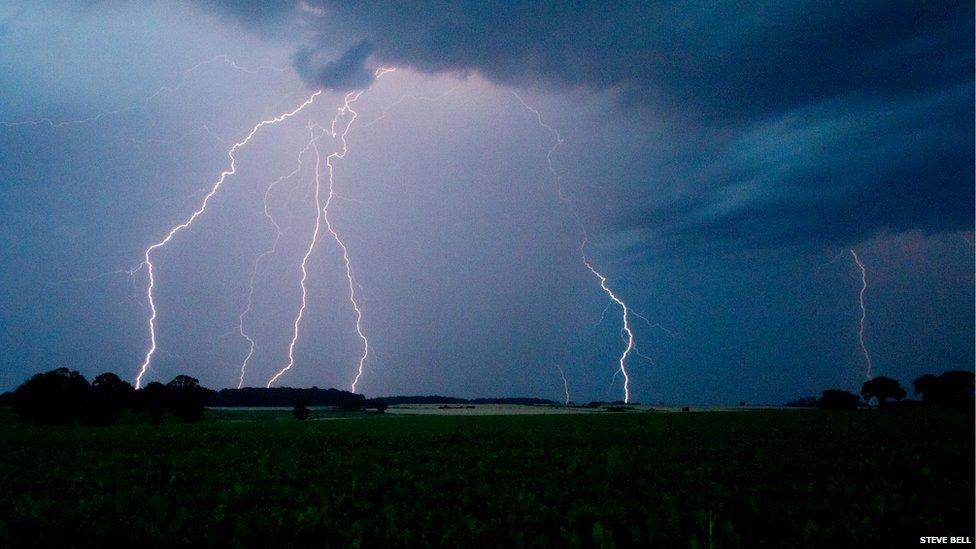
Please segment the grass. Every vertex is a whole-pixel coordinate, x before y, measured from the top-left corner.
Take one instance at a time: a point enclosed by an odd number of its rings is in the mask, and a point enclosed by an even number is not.
[[[907,410],[840,412],[782,411],[511,416],[391,416],[344,415],[342,421],[289,421],[288,412],[219,411],[198,423],[154,426],[132,422],[107,428],[19,426],[0,415],[0,546],[313,546],[655,546],[700,547],[869,546],[915,544],[920,536],[973,536],[974,496],[974,414],[940,410]]]

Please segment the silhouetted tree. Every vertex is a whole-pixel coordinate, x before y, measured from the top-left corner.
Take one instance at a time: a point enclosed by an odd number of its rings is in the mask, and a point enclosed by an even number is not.
[[[186,422],[192,422],[198,420],[204,414],[206,401],[212,391],[202,387],[197,379],[186,375],[179,375],[167,384],[169,394],[168,409],[177,417]]]
[[[971,405],[974,401],[974,392],[976,392],[976,375],[971,371],[950,371],[942,374],[937,377],[930,374],[923,375],[913,382],[914,392],[917,395],[921,394],[924,402],[937,405]]]
[[[48,372],[36,374],[17,388],[14,393],[13,400],[14,411],[21,421],[32,424],[66,424],[82,418],[89,399],[91,388],[86,379],[76,371],[70,371],[66,368],[60,368]]]
[[[976,393],[976,376],[973,371],[952,371],[941,374],[939,377],[947,403],[954,404],[971,404],[974,400],[974,393]]]
[[[387,409],[388,407],[385,401],[381,399],[377,399],[375,403],[375,408],[378,413],[384,413]]]
[[[868,402],[873,398],[877,400],[880,407],[884,407],[888,399],[902,400],[906,395],[906,392],[895,379],[883,376],[878,376],[867,381],[863,384],[860,392],[865,401]]]
[[[91,386],[91,396],[86,416],[87,422],[97,425],[108,425],[116,422],[126,408],[130,406],[134,389],[128,382],[122,380],[115,373],[103,373],[93,380]]]
[[[300,420],[305,420],[310,416],[310,411],[304,402],[298,402],[293,408],[292,412],[295,417]]]
[[[930,374],[924,374],[913,381],[913,392],[915,396],[921,395],[923,402],[930,404],[934,404],[941,400],[939,393],[940,385],[938,378],[934,375]]]
[[[133,409],[147,413],[154,424],[159,424],[162,416],[169,404],[169,390],[167,386],[157,382],[152,382],[144,387],[136,391],[133,398]]]
[[[14,398],[14,393],[8,391],[0,394],[0,407],[13,406]]]
[[[817,402],[817,407],[821,409],[856,409],[859,401],[858,396],[848,391],[833,389],[828,389],[823,392],[820,398]]]

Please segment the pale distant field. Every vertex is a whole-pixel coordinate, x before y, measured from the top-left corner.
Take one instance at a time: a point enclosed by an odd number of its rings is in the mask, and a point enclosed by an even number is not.
[[[389,407],[386,413],[391,414],[414,415],[468,415],[472,416],[487,415],[531,415],[554,414],[581,414],[608,413],[603,407],[597,408],[531,405],[491,404],[459,405],[452,405],[444,410],[439,404],[404,404]],[[645,412],[682,412],[682,406],[661,406],[638,405],[625,407],[626,413]],[[762,409],[770,409],[770,407],[733,407],[706,406],[702,407],[690,407],[688,411],[692,412],[715,411],[742,411]]]
[[[603,409],[571,408],[556,406],[488,404],[464,405],[449,405],[450,409],[440,409],[442,405],[434,404],[406,404],[388,407],[386,414],[421,415],[530,415],[553,414],[575,414],[601,412]]]

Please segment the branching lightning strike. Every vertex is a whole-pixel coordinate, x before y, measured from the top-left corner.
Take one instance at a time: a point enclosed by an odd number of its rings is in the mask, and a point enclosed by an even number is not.
[[[350,120],[345,130],[340,137],[341,149],[327,158],[326,162],[328,169],[328,195],[323,211],[323,216],[327,229],[341,250],[349,292],[349,300],[356,314],[355,328],[358,336],[361,340],[363,345],[363,350],[358,363],[357,372],[351,384],[351,392],[355,393],[357,385],[362,375],[364,364],[369,352],[369,342],[362,329],[362,312],[356,299],[355,284],[347,247],[336,231],[329,217],[330,207],[335,194],[334,189],[334,160],[344,158],[348,151],[346,135],[359,114],[351,108],[351,102],[347,101],[344,108],[350,113]],[[377,76],[384,74],[378,72]]]
[[[265,126],[279,123],[294,116],[313,103],[323,91],[319,90],[315,92],[301,104],[293,110],[272,118],[261,121],[251,129],[244,139],[234,144],[227,152],[230,159],[230,168],[222,172],[219,177],[198,208],[182,223],[172,228],[163,239],[151,245],[144,251],[143,261],[136,270],[146,267],[148,282],[146,295],[149,308],[151,312],[149,319],[150,346],[140,367],[135,382],[136,389],[141,387],[142,380],[150,367],[152,358],[157,349],[156,334],[156,324],[157,312],[155,304],[153,291],[155,287],[155,281],[151,256],[153,252],[169,243],[175,235],[192,225],[197,218],[204,213],[211,199],[218,191],[228,176],[236,174],[236,161],[235,154],[237,150],[247,144],[258,131]]]
[[[369,349],[369,342],[362,329],[362,311],[356,298],[354,277],[347,247],[335,229],[329,217],[330,207],[335,196],[334,185],[334,161],[345,157],[348,151],[346,137],[359,114],[351,107],[365,90],[357,90],[346,94],[343,103],[332,120],[328,133],[340,140],[340,148],[326,157],[326,164],[328,171],[328,192],[324,205],[321,201],[320,152],[314,138],[311,142],[316,154],[315,186],[316,220],[313,235],[301,263],[301,305],[293,324],[293,332],[289,347],[287,364],[266,383],[268,388],[294,365],[294,349],[298,341],[301,324],[307,304],[307,290],[305,284],[307,277],[307,262],[316,244],[323,220],[327,230],[341,249],[349,291],[349,300],[356,314],[355,330],[363,345],[363,351],[358,362],[357,372],[350,388],[354,392],[361,377]],[[396,69],[393,68],[378,68],[373,75],[378,78]],[[344,125],[341,131],[337,130],[337,126],[344,118]]]
[[[624,400],[625,404],[630,402],[630,393],[629,389],[630,377],[626,367],[627,358],[634,348],[634,335],[629,323],[629,309],[624,301],[623,301],[611,290],[607,284],[607,278],[594,268],[588,260],[585,251],[586,238],[580,246],[581,256],[584,264],[594,276],[598,278],[602,289],[610,298],[615,303],[622,309],[622,318],[623,326],[622,328],[626,335],[626,347],[618,359],[619,366],[618,370],[623,377]]]

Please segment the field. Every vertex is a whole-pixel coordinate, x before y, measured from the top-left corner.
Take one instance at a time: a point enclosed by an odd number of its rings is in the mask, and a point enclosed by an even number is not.
[[[6,416],[0,423],[0,547],[77,546],[398,546],[610,546],[741,547],[915,545],[919,536],[974,536],[974,414],[928,409],[840,412],[777,410],[687,413],[645,412],[532,415],[396,415],[392,409],[385,415],[315,413],[316,421],[298,422],[286,411],[209,411],[201,423],[152,426],[133,419],[110,428],[20,426]]]

